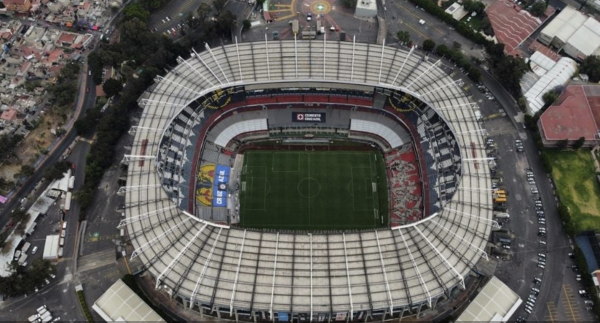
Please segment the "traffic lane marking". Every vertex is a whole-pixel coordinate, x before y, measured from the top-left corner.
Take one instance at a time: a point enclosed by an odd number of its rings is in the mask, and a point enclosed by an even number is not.
[[[420,16],[411,11],[412,10],[408,8],[403,6],[399,3],[397,2],[393,2],[396,3],[400,8],[404,9],[402,11],[403,13],[407,13],[418,21],[422,19],[426,21],[428,20],[424,19],[429,17],[426,17]],[[434,26],[431,26],[430,29],[431,29],[438,34],[444,36],[446,35],[446,32]]]

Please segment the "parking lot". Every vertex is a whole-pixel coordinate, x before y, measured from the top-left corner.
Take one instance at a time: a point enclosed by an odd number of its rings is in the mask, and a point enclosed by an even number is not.
[[[503,116],[504,111],[495,109],[496,102],[480,98],[483,115],[483,127],[487,130],[492,143],[488,149],[489,157],[495,158],[497,183],[491,188],[505,191],[506,203],[496,204],[497,213],[508,213],[508,218],[500,217],[496,218],[502,228],[493,235],[509,238],[509,243],[498,242],[492,253],[498,262],[496,275],[519,295],[524,303],[513,318],[521,317],[533,321],[538,320],[561,321],[593,321],[593,318],[586,309],[585,298],[578,295],[578,291],[582,286],[575,276],[579,274],[571,268],[574,264],[568,255],[572,250],[571,243],[562,229],[562,224],[558,216],[553,188],[539,161],[538,151],[527,132],[517,130],[507,117]],[[499,241],[492,237],[492,242]]]

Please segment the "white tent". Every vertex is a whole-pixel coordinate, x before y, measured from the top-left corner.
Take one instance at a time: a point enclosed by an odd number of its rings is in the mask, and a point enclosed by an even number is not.
[[[527,91],[524,95],[528,102],[528,110],[527,112],[533,115],[543,108],[544,103],[542,98],[544,94],[559,86],[567,84],[571,77],[573,76],[577,69],[577,63],[572,59],[567,57],[563,57]]]

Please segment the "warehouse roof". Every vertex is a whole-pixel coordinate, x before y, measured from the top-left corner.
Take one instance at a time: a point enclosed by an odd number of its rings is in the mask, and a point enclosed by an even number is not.
[[[485,286],[482,290],[461,315],[456,322],[507,322],[519,306],[523,302],[517,294],[501,281],[494,276]]]
[[[598,54],[598,49],[600,46],[600,22],[590,17],[581,26],[568,40],[568,44],[574,47],[580,52],[587,57],[591,55]]]
[[[567,6],[540,32],[550,37],[556,37],[565,43],[569,39],[586,20],[588,17],[582,13],[578,11],[572,7]]]
[[[92,307],[106,322],[166,322],[132,290],[120,279],[119,279],[97,300]]]

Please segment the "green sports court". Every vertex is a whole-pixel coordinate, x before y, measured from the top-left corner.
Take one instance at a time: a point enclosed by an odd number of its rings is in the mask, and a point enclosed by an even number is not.
[[[245,151],[241,179],[240,202],[240,226],[247,228],[283,229],[298,230],[335,230],[368,229],[388,226],[388,209],[387,180],[383,158],[379,151]]]

